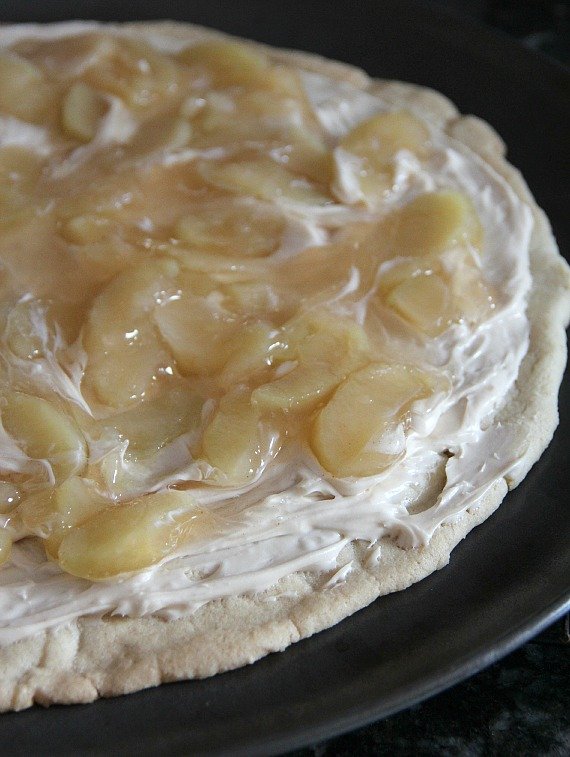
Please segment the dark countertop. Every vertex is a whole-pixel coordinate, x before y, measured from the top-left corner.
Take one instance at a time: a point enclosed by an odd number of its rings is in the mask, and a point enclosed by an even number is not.
[[[400,713],[351,733],[290,753],[287,757],[345,757],[375,755],[421,755],[443,757],[455,755],[474,757],[481,755],[524,755],[561,757],[570,754],[570,615],[567,615],[534,639],[492,666],[441,694]]]

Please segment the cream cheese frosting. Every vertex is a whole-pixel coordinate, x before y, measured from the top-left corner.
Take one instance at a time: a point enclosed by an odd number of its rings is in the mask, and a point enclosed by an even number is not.
[[[425,546],[437,528],[475,506],[495,482],[513,472],[521,456],[509,427],[494,419],[513,386],[528,345],[529,327],[525,311],[530,282],[528,252],[533,222],[531,212],[504,180],[476,154],[433,128],[429,160],[421,162],[404,149],[395,156],[394,185],[383,207],[384,213],[404,205],[423,193],[447,189],[459,190],[472,200],[486,233],[480,263],[487,283],[497,292],[493,313],[478,325],[455,323],[435,338],[407,347],[420,365],[448,376],[452,388],[413,404],[410,429],[397,428],[383,443],[404,456],[378,475],[340,480],[324,472],[303,442],[268,457],[256,480],[242,488],[218,488],[206,483],[193,489],[194,500],[212,513],[218,525],[216,535],[193,542],[160,563],[135,574],[94,582],[71,576],[46,558],[42,546],[29,538],[15,543],[9,563],[0,570],[0,642],[6,644],[86,614],[157,615],[170,619],[188,615],[208,601],[239,594],[264,592],[295,571],[330,571],[332,583],[342,581],[351,570],[350,561],[339,564],[344,548],[356,539],[369,544],[370,560],[378,560],[379,539],[391,536],[404,549]],[[288,221],[279,247],[266,262],[293,260],[305,247],[325,244],[343,224],[371,216],[361,202],[358,161],[338,147],[334,150],[337,169],[336,202],[325,206],[297,204],[288,199],[275,201]],[[311,105],[332,146],[360,121],[390,108],[382,99],[320,75],[306,73],[302,79]],[[145,467],[128,461],[114,440],[93,442],[88,450],[92,461],[109,456],[111,470],[129,467],[130,478],[140,483],[140,491],[157,491],[181,481],[201,481],[204,467],[190,456],[186,437],[181,436],[159,451]],[[28,378],[97,416],[80,391],[85,357],[80,341],[68,346],[61,335],[50,336],[37,306],[37,334],[44,333],[45,358],[34,362],[34,374]],[[113,102],[93,142],[65,159],[64,172],[78,170],[86,150],[98,150],[103,144],[128,142],[137,128],[123,105]],[[45,155],[50,149],[50,135],[39,127],[18,130],[10,119],[0,120],[0,145],[27,146]],[[335,298],[335,306],[358,322],[365,322],[370,291],[357,301],[351,296],[359,287],[358,273],[355,269]],[[51,38],[98,27],[81,24],[46,30],[36,26],[0,33],[0,44],[5,45],[32,35]],[[4,470],[22,470],[42,462],[29,459],[2,428],[0,444]],[[444,459],[446,482],[435,504],[425,509],[414,507]],[[156,155],[165,164],[203,159],[205,152],[173,148]],[[387,352],[397,355],[403,347],[399,336],[387,335]],[[156,47],[178,48],[158,34],[151,38]],[[0,525],[10,523],[10,513],[0,517]],[[23,360],[11,370],[27,370]],[[45,461],[46,475],[54,477]],[[59,339],[57,351],[50,339]]]

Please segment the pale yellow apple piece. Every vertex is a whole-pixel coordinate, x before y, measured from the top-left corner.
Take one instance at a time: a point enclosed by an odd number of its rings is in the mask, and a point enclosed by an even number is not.
[[[1,421],[6,431],[21,447],[31,459],[46,461],[51,466],[56,482],[61,482],[73,475],[80,473],[85,467],[87,456],[86,443],[76,423],[69,417],[45,399],[20,392],[12,392],[6,396],[1,411]]]
[[[156,335],[142,326],[139,328],[133,327],[136,336],[133,340],[106,350],[87,365],[84,379],[86,386],[93,388],[100,402],[111,407],[122,407],[136,402],[148,394],[167,370],[171,370],[172,358],[168,351],[163,349]]]
[[[262,260],[238,256],[230,256],[208,251],[204,252],[196,248],[189,248],[179,245],[168,246],[168,253],[179,261],[183,270],[189,274],[206,274],[215,285],[210,291],[214,289],[216,285],[244,281],[249,281],[254,277],[263,275],[267,270]]]
[[[157,487],[161,480],[170,479],[180,468],[191,464],[191,452],[199,441],[204,401],[191,384],[180,379],[170,379],[163,382],[157,395],[100,422],[101,440],[109,442],[117,441],[100,462],[100,471],[107,490],[113,498],[124,500],[141,494],[146,490]]]
[[[263,142],[267,153],[294,173],[303,175],[319,184],[327,186],[332,177],[333,161],[332,151],[326,143],[321,129],[316,120],[301,86],[294,96],[290,94],[285,95],[264,91],[249,91],[235,100],[236,117],[229,119],[227,113],[219,115],[219,123],[215,133],[220,135],[223,144],[231,144],[224,139],[224,131],[229,137],[233,132],[235,140],[243,141],[250,145]]]
[[[284,304],[282,293],[276,286],[277,282],[261,280],[238,281],[223,285],[223,291],[226,296],[229,309],[244,316],[268,317],[272,314],[279,312]]]
[[[0,481],[0,513],[7,514],[17,507],[20,501],[20,491],[13,483],[6,481]]]
[[[414,367],[374,363],[353,373],[342,383],[326,405],[318,414],[311,432],[310,441],[313,452],[324,469],[337,477],[368,476],[379,473],[403,454],[405,447],[405,435],[408,411],[414,401],[428,397],[434,390],[433,379]]]
[[[458,315],[454,309],[450,289],[437,273],[429,275],[420,275],[406,279],[392,290],[386,299],[386,304],[397,312],[406,320],[423,332],[431,336],[438,335],[447,328],[452,320]]]
[[[175,151],[186,146],[192,136],[192,128],[188,121],[176,115],[166,115],[162,113],[142,124],[132,138],[126,150],[127,155],[134,157],[145,156],[158,151]]]
[[[25,299],[18,302],[10,311],[7,318],[5,333],[6,342],[11,352],[20,359],[31,360],[45,357],[46,340],[45,340],[47,329],[47,324],[38,321],[39,314],[34,301]]]
[[[173,490],[168,490],[135,499],[128,503],[113,505],[94,515],[82,524],[71,529],[63,538],[59,547],[57,558],[63,570],[73,575],[92,580],[101,580],[124,573],[142,570],[158,562],[192,539],[203,537],[213,530],[213,519],[207,512],[197,506],[188,492]]]
[[[280,215],[248,205],[225,201],[196,207],[191,214],[183,216],[178,222],[175,229],[175,236],[182,241],[202,251],[236,256],[259,257],[271,253],[279,246],[285,223]]]
[[[207,462],[216,469],[215,480],[221,485],[244,485],[254,480],[262,465],[264,456],[267,452],[268,441],[262,430],[259,410],[252,405],[249,391],[241,388],[223,397],[216,412],[204,431],[202,442],[202,452]]]
[[[377,114],[359,124],[346,135],[340,142],[340,146],[356,155],[366,158],[372,166],[378,169],[384,169],[399,150],[405,149],[420,155],[425,155],[429,138],[429,132],[427,128],[422,122],[407,111],[396,111]]]
[[[218,87],[245,86],[257,86],[261,84],[266,76],[269,68],[269,62],[266,55],[248,46],[233,42],[219,41],[212,41],[194,45],[183,50],[178,56],[181,61],[187,65],[203,69],[209,77],[213,86]]]
[[[109,238],[114,228],[114,226],[110,218],[102,214],[96,213],[87,213],[75,216],[63,222],[61,228],[60,232],[67,241],[73,244],[84,245],[102,242]]]
[[[375,203],[391,188],[394,180],[394,158],[399,151],[407,150],[422,158],[426,156],[428,151],[429,131],[423,123],[406,110],[377,114],[359,124],[339,142],[339,147],[357,158],[360,162],[357,179],[362,194],[367,202]],[[340,177],[336,175],[337,182]]]
[[[266,129],[270,129],[274,135],[291,133],[292,128],[303,129],[307,123],[306,117],[310,112],[305,92],[299,80],[292,71],[282,68],[276,67],[271,69],[272,75],[264,77],[263,88],[245,90],[237,94],[234,100],[236,106],[244,116],[244,123],[249,125],[256,120],[262,129],[254,133],[256,140],[261,135],[266,136]],[[279,79],[285,86],[274,86]]]
[[[12,538],[9,532],[6,528],[0,528],[0,566],[6,563],[10,559],[12,548],[13,543]]]
[[[437,259],[433,261],[429,260],[413,258],[402,260],[398,260],[382,271],[378,281],[378,290],[383,296],[387,296],[393,289],[409,279],[419,276],[429,275],[435,270],[440,268],[440,263]]]
[[[213,91],[205,94],[200,103],[188,101],[183,104],[183,113],[190,112],[194,131],[192,145],[198,148],[224,148],[230,152],[235,152],[240,149],[251,150],[263,150],[277,161],[288,165],[294,171],[305,175],[325,185],[329,177],[328,173],[322,173],[332,167],[332,154],[323,141],[322,130],[316,120],[302,87],[286,72],[279,69],[269,69],[270,76],[265,76],[262,83],[264,89],[225,92]]]
[[[164,100],[177,94],[180,86],[180,73],[174,61],[163,55],[149,45],[140,41],[115,38],[107,38],[107,45],[84,73],[84,80],[93,87],[113,94],[123,99],[131,108],[142,109],[159,106]]]
[[[31,206],[36,188],[39,182],[44,159],[33,151],[18,147],[5,147],[0,149],[0,228],[7,226],[22,217]]]
[[[86,32],[65,37],[61,36],[50,39],[49,36],[44,39],[37,37],[24,42],[26,58],[38,65],[44,65],[49,59],[49,71],[55,73],[58,79],[69,79],[84,69],[95,65],[112,54],[116,43],[112,36],[99,32]]]
[[[279,151],[280,156],[290,171],[303,175],[318,184],[327,187],[332,179],[334,168],[332,151],[325,143],[320,135],[307,128],[294,127],[287,130],[285,134],[287,139],[286,146]]]
[[[329,313],[316,311],[304,314],[285,325],[281,331],[272,357],[274,362],[287,372],[273,380],[258,387],[252,394],[252,402],[263,411],[310,411],[329,396],[332,390],[352,371],[360,367],[369,360],[369,343],[365,332],[358,324],[346,318],[336,317]]]
[[[391,215],[381,227],[379,231],[389,242],[392,256],[415,256],[441,252],[463,245],[470,245],[479,249],[483,242],[483,231],[476,211],[471,201],[464,195],[456,191],[449,190],[429,193],[421,195]]]
[[[199,172],[206,181],[214,186],[237,194],[250,196],[263,200],[275,202],[282,200],[294,203],[322,206],[331,202],[331,198],[323,194],[306,179],[290,172],[282,165],[268,158],[221,163],[216,161],[203,161],[199,166]]]
[[[107,108],[107,104],[100,94],[87,85],[81,82],[77,82],[71,86],[63,99],[61,117],[62,127],[67,135],[82,142],[89,142],[95,137],[100,121]]]
[[[331,367],[329,363],[312,365],[292,361],[290,370],[276,379],[260,386],[252,394],[252,402],[264,412],[279,411],[309,412],[326,399],[342,379]]]
[[[250,322],[241,327],[232,338],[228,357],[223,367],[219,379],[222,384],[227,387],[241,383],[258,382],[263,373],[268,371],[273,361],[273,353],[279,346],[279,332],[272,325],[265,322]]]
[[[38,123],[55,100],[55,89],[46,79],[42,70],[31,62],[20,56],[10,52],[0,52],[0,110],[22,120]]]
[[[379,263],[377,245],[357,246],[344,243],[342,244],[327,244],[314,247],[307,247],[295,255],[294,261],[284,260],[276,263],[276,281],[284,288],[293,300],[307,308],[314,306],[320,307],[328,302],[338,300],[355,302],[366,296],[374,287]]]
[[[312,115],[312,111],[309,101],[298,72],[287,66],[277,65],[272,65],[266,75],[261,77],[256,86],[260,89],[279,96],[284,99],[289,99],[299,103],[304,102],[307,112]]]
[[[175,261],[165,259],[128,269],[116,277],[95,300],[88,317],[85,329],[83,342],[88,356],[84,379],[84,385],[95,393],[100,402],[113,407],[120,407],[140,400],[156,383],[163,372],[171,367],[172,357],[162,344],[158,332],[148,316],[158,304],[176,295],[177,289],[174,280],[179,268]]]
[[[473,265],[471,260],[467,260],[459,258],[454,269],[449,273],[450,287],[458,317],[463,318],[469,322],[475,322],[483,319],[491,314],[495,307],[496,294],[492,285],[485,281],[481,271]]]
[[[113,430],[121,441],[128,441],[128,452],[136,456],[153,454],[181,435],[197,429],[200,424],[203,399],[188,382],[172,381],[164,382],[161,392],[154,397],[99,422],[100,430],[109,429]]]
[[[182,114],[190,113],[191,123],[193,131],[192,142],[192,147],[199,149],[227,150],[232,153],[251,136],[251,129],[253,124],[250,114],[240,112],[238,117],[238,107],[234,94],[213,90],[208,92],[203,92],[203,97],[197,99],[192,107],[192,99],[186,100],[181,109]],[[265,134],[263,127],[258,123],[257,139],[263,139]]]
[[[0,52],[0,103],[2,108],[8,110],[12,100],[17,100],[22,95],[23,91],[37,83],[43,81],[45,77],[43,71],[33,63],[25,58],[15,53],[7,51]]]
[[[46,538],[56,532],[61,532],[78,524],[109,505],[111,501],[98,492],[92,481],[78,476],[72,476],[57,486],[33,492],[22,501],[18,508],[18,513],[25,528],[31,533]]]
[[[184,374],[210,374],[218,371],[227,359],[228,342],[239,326],[231,314],[221,308],[214,298],[198,297],[187,291],[181,291],[179,295],[156,309],[154,313],[154,320],[162,337],[174,356],[179,370]]]
[[[62,538],[69,530],[110,505],[110,500],[99,492],[92,481],[76,476],[72,476],[57,487],[32,492],[19,506],[17,512],[25,532],[42,538],[47,554],[55,560],[57,557],[57,551]]]
[[[232,101],[239,112],[241,121],[243,116],[243,125],[250,129],[250,143],[253,136],[254,140],[265,139],[271,135],[276,136],[285,134],[293,127],[301,128],[304,120],[304,104],[302,96],[296,97],[276,91],[269,91],[265,89],[250,89],[237,94]],[[252,132],[251,127],[256,121],[258,125],[258,130]],[[268,83],[267,78],[264,83]]]

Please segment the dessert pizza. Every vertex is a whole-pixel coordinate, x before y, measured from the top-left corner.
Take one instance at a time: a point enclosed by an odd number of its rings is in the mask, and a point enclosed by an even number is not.
[[[556,395],[564,366],[570,277],[548,227],[519,174],[504,159],[504,145],[490,127],[474,117],[461,117],[445,97],[414,85],[372,79],[350,66],[299,53],[273,50],[198,28],[168,23],[115,26],[73,24],[7,27],[0,31],[0,339],[0,709],[89,701],[179,679],[207,676],[248,663],[338,622],[383,594],[404,589],[447,563],[453,547],[520,482],[550,440],[557,421]]]

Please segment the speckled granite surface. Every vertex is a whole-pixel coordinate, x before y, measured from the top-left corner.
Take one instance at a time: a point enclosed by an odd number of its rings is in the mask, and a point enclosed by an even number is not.
[[[521,648],[487,669],[447,691],[410,709],[351,733],[290,753],[287,757],[341,757],[395,755],[482,757],[488,755],[531,755],[535,757],[565,757],[570,754],[570,616],[566,616]]]

